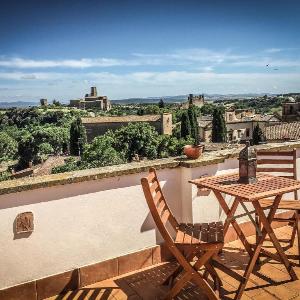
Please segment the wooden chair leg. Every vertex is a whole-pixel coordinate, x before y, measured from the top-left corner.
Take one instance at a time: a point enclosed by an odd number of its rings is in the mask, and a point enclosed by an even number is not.
[[[177,266],[175,270],[163,281],[162,285],[173,286],[173,283],[176,277],[183,271],[183,267],[180,265],[178,266]],[[189,261],[193,259],[196,255],[196,252],[194,251],[189,251],[185,256],[187,261]],[[182,251],[182,255],[184,252],[185,251]]]
[[[297,232],[298,248],[298,256],[299,266],[300,264],[300,215],[298,211],[295,214],[295,216],[296,220],[295,225]]]
[[[290,245],[288,246],[293,247],[294,244],[297,231],[297,212],[294,213],[294,217],[295,221],[291,224],[293,224],[292,232],[290,241]]]
[[[175,279],[183,270],[182,266],[180,265],[164,280],[165,281],[161,284],[164,285],[172,286]]]
[[[204,265],[208,263],[208,262],[211,258],[216,252],[217,251],[207,251],[203,253],[203,254],[198,260],[195,264],[194,266],[185,263],[184,266],[184,271],[186,272],[175,284],[171,290],[166,296],[165,298],[166,300],[170,300],[174,298],[191,279],[195,284],[196,284],[204,291],[207,296],[209,300],[217,300],[219,299],[215,292],[213,290],[208,283],[201,275],[198,271]]]

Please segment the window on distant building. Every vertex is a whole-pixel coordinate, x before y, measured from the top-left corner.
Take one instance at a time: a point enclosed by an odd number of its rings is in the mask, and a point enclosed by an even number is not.
[[[238,138],[241,138],[241,130],[238,130]]]
[[[250,135],[250,131],[248,127],[246,130],[246,137],[249,137]]]

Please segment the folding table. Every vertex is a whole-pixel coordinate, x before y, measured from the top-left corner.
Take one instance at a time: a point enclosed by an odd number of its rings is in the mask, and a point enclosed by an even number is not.
[[[257,175],[257,182],[252,184],[242,184],[238,183],[239,174],[230,174],[208,177],[204,177],[188,181],[200,188],[206,188],[212,190],[216,197],[220,205],[227,216],[224,225],[224,234],[225,236],[230,224],[232,225],[250,257],[250,259],[243,276],[236,274],[240,281],[240,284],[235,299],[240,299],[246,286],[250,276],[254,268],[261,250],[265,254],[282,263],[283,263],[292,280],[297,280],[297,276],[294,271],[278,240],[273,231],[271,224],[283,194],[296,191],[300,188],[300,182],[293,179],[285,178],[267,174],[261,173]],[[255,227],[258,234],[256,244],[250,244],[247,240],[236,219],[243,216],[248,216]],[[270,197],[274,197],[274,202],[267,216],[265,214],[258,200]],[[270,239],[277,251],[278,255],[269,253],[267,250],[263,251],[262,246],[268,233]],[[224,194],[235,196],[234,200],[230,209],[226,202]],[[263,228],[261,230],[251,215],[256,212],[258,214]],[[235,213],[240,203],[245,213],[235,216]],[[255,210],[250,212],[245,203],[251,203]]]

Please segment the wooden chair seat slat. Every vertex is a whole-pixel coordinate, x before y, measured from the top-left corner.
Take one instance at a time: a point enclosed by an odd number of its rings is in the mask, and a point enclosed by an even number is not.
[[[222,222],[219,222],[218,225],[214,222],[210,223],[203,223],[189,224],[181,223],[176,234],[175,243],[186,244],[193,244],[214,243],[223,243],[223,226]]]
[[[183,243],[185,234],[185,228],[184,224],[180,224],[180,225],[176,234],[175,243]]]

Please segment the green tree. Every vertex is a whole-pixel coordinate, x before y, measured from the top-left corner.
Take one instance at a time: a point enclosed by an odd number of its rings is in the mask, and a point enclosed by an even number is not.
[[[162,98],[161,98],[158,104],[159,108],[165,108],[165,104]]]
[[[158,139],[159,135],[153,126],[148,123],[139,123],[129,123],[128,126],[121,127],[121,128],[115,131],[115,148],[127,161],[131,161],[133,157],[137,154],[141,157],[146,157],[150,159],[157,158],[157,151]]]
[[[261,129],[257,123],[253,130],[253,135],[252,140],[253,138],[253,144],[256,145],[260,144],[260,143],[265,141],[264,135]]]
[[[79,116],[77,119],[72,122],[70,129],[70,153],[77,156],[83,153],[83,148],[86,142],[86,132],[84,127],[82,124],[81,118]]]
[[[212,142],[217,143],[221,143],[226,142],[227,138],[227,134],[226,125],[223,112],[223,108],[221,107],[216,107],[213,112],[212,129]]]
[[[38,147],[38,159],[41,161],[45,161],[51,153],[52,155],[54,151],[54,150],[52,146],[48,143],[41,143]]]
[[[200,109],[202,115],[212,115],[215,108],[215,105],[214,105],[210,103],[205,103]]]
[[[141,116],[145,114],[145,112],[144,108],[139,108],[137,111],[137,115],[140,115]]]
[[[35,159],[38,151],[33,137],[32,135],[28,134],[22,138],[18,145],[19,165],[20,168],[26,168],[28,167],[30,162],[34,162]]]
[[[186,137],[191,136],[191,126],[189,116],[187,111],[184,111],[181,118],[181,137],[184,138],[188,138]]]
[[[194,138],[195,142],[194,142],[197,146],[200,142],[199,137],[199,127],[197,119],[197,115],[196,113],[195,106],[194,105],[190,105],[188,109],[188,114],[190,122],[191,128],[191,134],[192,138]]]
[[[16,140],[11,137],[5,132],[0,132],[0,162],[11,160],[16,158],[16,155],[18,150],[18,146]]]
[[[82,163],[86,166],[89,165],[89,167],[98,167],[112,165],[120,164],[125,162],[125,161],[121,154],[114,149],[115,139],[114,134],[110,131],[105,134],[101,136],[95,138],[91,144],[87,144],[84,150],[81,163]]]
[[[61,103],[57,100],[55,99],[54,98],[52,102],[54,106],[61,106]]]

